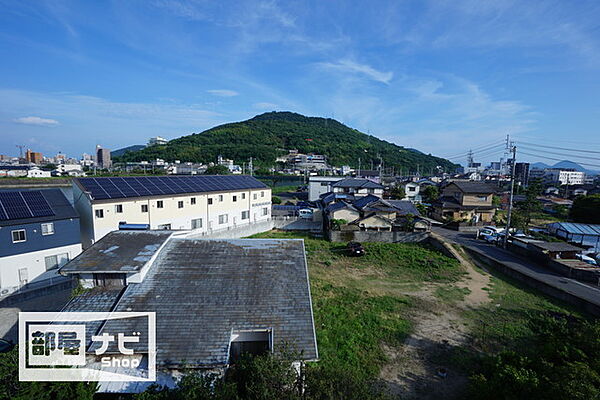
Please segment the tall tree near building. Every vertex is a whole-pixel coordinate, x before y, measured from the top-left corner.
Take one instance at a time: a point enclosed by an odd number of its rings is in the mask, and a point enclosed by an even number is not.
[[[581,196],[576,198],[570,211],[570,218],[577,222],[593,224],[600,224],[600,194],[594,194],[596,195]]]

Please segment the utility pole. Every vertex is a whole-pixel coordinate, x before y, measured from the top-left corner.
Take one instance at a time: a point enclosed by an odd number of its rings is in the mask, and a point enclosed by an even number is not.
[[[357,177],[361,176],[360,175],[361,167],[361,159],[359,156],[358,161],[358,168]]]
[[[512,210],[514,191],[515,170],[516,162],[516,146],[512,143],[512,155],[511,176],[511,180],[509,200],[507,216],[507,221],[504,239],[503,246],[506,250],[507,246],[507,242],[510,231],[510,227]]]

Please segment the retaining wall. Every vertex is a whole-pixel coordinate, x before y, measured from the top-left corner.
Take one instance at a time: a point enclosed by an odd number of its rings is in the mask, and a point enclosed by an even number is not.
[[[328,233],[328,239],[333,242],[348,242],[352,241],[361,242],[374,242],[397,243],[410,243],[426,241],[429,236],[429,232],[413,232],[367,231],[334,231],[330,230]]]

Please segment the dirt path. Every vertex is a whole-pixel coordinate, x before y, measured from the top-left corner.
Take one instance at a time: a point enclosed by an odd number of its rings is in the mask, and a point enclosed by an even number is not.
[[[476,270],[470,258],[446,242],[446,247],[461,263],[466,272],[464,279],[452,285],[458,288],[465,288],[470,291],[463,299],[455,304],[448,304],[435,295],[435,290],[444,284],[430,284],[418,292],[407,293],[415,301],[420,303],[411,317],[414,325],[413,332],[400,348],[383,346],[391,360],[382,368],[380,376],[388,385],[392,393],[404,399],[418,398],[423,399],[451,398],[460,394],[467,382],[467,378],[457,370],[443,364],[444,355],[448,354],[452,347],[464,344],[468,337],[467,328],[461,314],[464,310],[479,307],[489,301],[488,292],[484,289],[490,285],[490,276]]]

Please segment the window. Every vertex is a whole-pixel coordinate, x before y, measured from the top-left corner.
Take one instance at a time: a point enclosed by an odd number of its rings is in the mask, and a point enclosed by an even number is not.
[[[178,201],[178,208],[183,208],[184,206],[184,202],[182,201]]]
[[[241,194],[242,197],[240,198],[245,199],[246,198],[246,194],[244,193]]]
[[[264,197],[265,196],[265,192],[263,191],[261,191],[261,197]]]
[[[194,197],[193,196],[190,200],[190,204],[193,205],[197,204],[196,203],[196,198]]]
[[[69,254],[67,253],[61,253],[63,254],[59,254],[45,257],[45,266],[47,271],[50,270],[61,267],[66,264],[69,260]]]
[[[329,182],[321,182],[320,185],[321,186],[325,187],[329,186]]]
[[[26,241],[26,235],[25,230],[16,230],[11,232],[12,236],[12,239],[13,243],[24,242]]]
[[[219,202],[223,202],[223,195],[219,195],[218,198],[219,198]]]
[[[147,213],[148,211],[148,205],[146,204],[142,204],[141,207],[141,212],[143,213]]]
[[[268,214],[268,207],[267,209],[266,207],[262,209],[262,214],[263,216],[267,216]]]
[[[123,205],[119,204],[117,205],[115,205],[115,213],[123,213]]]
[[[249,211],[242,211],[241,216],[241,218],[242,220],[249,219]]]
[[[104,217],[103,212],[103,210],[102,209],[98,209],[96,210],[95,211],[95,217],[98,218],[102,218]]]
[[[208,205],[212,205],[213,203],[213,199],[212,198],[208,198]]]
[[[158,200],[156,206],[157,204],[157,208],[164,208],[164,204],[162,200]]]
[[[218,221],[219,224],[224,224],[228,222],[228,215],[226,214],[222,214],[224,215],[219,215],[218,219],[219,223]]]
[[[416,190],[416,188],[412,186],[410,186],[409,185],[408,190],[412,192]]]
[[[196,219],[192,219],[191,222],[191,229],[197,229],[202,228],[202,219],[200,218]]]
[[[374,189],[368,189],[367,192],[371,194],[374,194],[375,190],[374,192]]]
[[[41,224],[41,229],[42,235],[50,235],[54,234],[54,224],[52,223],[45,223]]]
[[[480,201],[487,201],[488,197],[489,196],[480,195],[476,197],[478,198],[477,199]]]
[[[235,195],[232,196],[232,201],[235,202],[237,201],[237,196]]]
[[[256,200],[257,198],[257,193],[254,193],[253,195],[253,199]]]

